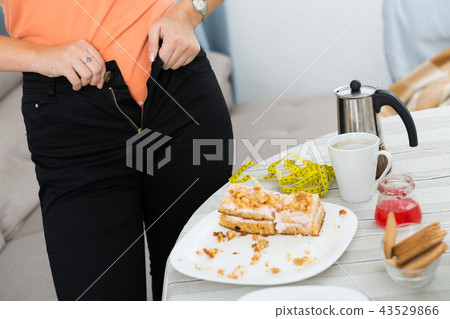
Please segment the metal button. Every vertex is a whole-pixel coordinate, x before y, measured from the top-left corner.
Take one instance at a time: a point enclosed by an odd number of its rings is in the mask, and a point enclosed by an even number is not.
[[[113,80],[114,76],[114,75],[112,71],[107,71],[104,76],[104,81],[107,83],[109,83]]]

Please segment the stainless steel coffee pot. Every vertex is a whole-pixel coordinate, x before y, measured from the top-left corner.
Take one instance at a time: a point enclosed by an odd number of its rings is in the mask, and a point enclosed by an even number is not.
[[[334,90],[337,98],[338,133],[341,134],[349,132],[367,132],[377,135],[380,139],[380,149],[386,149],[383,139],[379,112],[384,105],[389,105],[398,113],[406,128],[409,139],[409,144],[412,148],[418,145],[417,131],[414,122],[410,113],[401,100],[394,94],[388,90],[380,89],[371,86],[363,85],[357,80],[353,80],[349,86],[340,87]],[[377,170],[377,179],[384,169],[387,164],[384,157],[380,155]]]

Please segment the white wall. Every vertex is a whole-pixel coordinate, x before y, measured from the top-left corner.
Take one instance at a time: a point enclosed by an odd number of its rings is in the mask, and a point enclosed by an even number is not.
[[[357,17],[375,2],[375,0],[227,0],[225,4],[228,11],[233,63],[235,92],[237,103],[263,97],[276,98],[299,77],[302,72],[355,21]],[[384,57],[382,35],[382,0],[379,0],[372,8],[368,10],[348,32],[324,55],[315,64],[285,95],[290,96],[330,92],[338,86],[346,85],[355,78],[366,84],[385,87],[391,84]]]

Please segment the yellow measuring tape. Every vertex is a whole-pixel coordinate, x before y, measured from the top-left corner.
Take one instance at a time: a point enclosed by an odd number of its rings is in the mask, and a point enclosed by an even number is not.
[[[268,168],[269,174],[261,177],[265,180],[276,178],[278,179],[282,192],[288,194],[301,191],[316,194],[322,197],[329,190],[329,184],[335,176],[333,168],[325,164],[321,165],[307,160],[293,153],[290,153],[278,161],[272,164]],[[251,179],[257,186],[262,188],[261,183],[254,176],[247,174],[241,177],[242,174],[251,166],[259,167],[252,161],[250,161],[245,164],[232,176],[228,179],[232,183],[239,183],[247,181]],[[289,175],[283,176],[281,170],[277,166],[281,163],[289,171]]]

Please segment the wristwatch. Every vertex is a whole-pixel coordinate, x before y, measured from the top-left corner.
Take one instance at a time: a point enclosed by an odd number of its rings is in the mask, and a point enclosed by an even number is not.
[[[207,4],[206,0],[192,0],[194,8],[194,10],[201,14],[202,16],[202,21],[204,21],[207,15]]]

